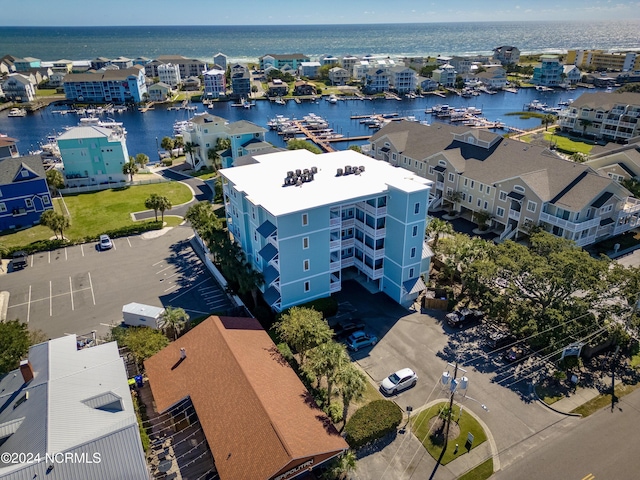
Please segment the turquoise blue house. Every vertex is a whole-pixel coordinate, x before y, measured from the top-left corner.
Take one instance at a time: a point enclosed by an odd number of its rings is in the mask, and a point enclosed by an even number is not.
[[[429,194],[432,182],[401,168],[397,168],[350,150],[317,155],[305,150],[295,150],[254,156],[258,163],[221,170],[229,232],[240,245],[255,268],[264,274],[263,295],[268,304],[277,311],[340,291],[344,277],[358,277],[367,283],[370,289],[383,292],[402,305],[410,306],[424,287],[423,277],[428,273],[431,253],[424,240]]]
[[[130,159],[126,144],[126,135],[124,130],[117,126],[110,128],[95,126],[78,126],[70,129],[58,137],[57,142],[61,154],[64,167],[65,182],[67,186],[84,186],[108,183],[124,183],[128,176],[122,173],[123,165]]]

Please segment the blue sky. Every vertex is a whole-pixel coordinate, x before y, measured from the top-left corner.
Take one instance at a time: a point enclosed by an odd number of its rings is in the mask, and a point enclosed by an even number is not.
[[[305,2],[288,0],[239,0],[235,2],[216,0],[109,0],[103,3],[90,0],[22,0],[3,2],[0,26],[54,26],[135,25],[257,25],[398,23],[493,21],[576,20],[586,21],[604,20],[640,19],[640,1],[592,0],[455,0],[446,2],[425,0],[327,0]]]

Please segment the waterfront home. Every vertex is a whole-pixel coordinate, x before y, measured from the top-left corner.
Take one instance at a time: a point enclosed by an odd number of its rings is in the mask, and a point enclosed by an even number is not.
[[[464,74],[469,73],[472,69],[473,61],[468,57],[454,56],[449,58],[448,64],[454,67],[454,68],[458,74]]]
[[[231,85],[232,95],[237,98],[248,98],[251,94],[251,75],[248,68],[238,64],[232,68],[231,75]]]
[[[371,151],[374,158],[392,165],[405,168],[434,182],[432,209],[442,207],[458,212],[465,218],[474,221],[478,213],[490,215],[490,225],[500,240],[525,238],[531,226],[539,226],[556,236],[572,240],[582,247],[638,227],[640,217],[640,202],[631,196],[627,190],[611,178],[601,176],[589,166],[562,159],[546,148],[504,138],[499,134],[484,130],[438,123],[428,126],[413,122],[403,121],[387,124],[370,139]]]
[[[505,68],[495,66],[497,67],[489,67],[485,68],[485,71],[481,72],[475,74],[476,79],[480,81],[483,85],[489,89],[496,90],[501,89],[506,86],[507,82],[507,76]]]
[[[311,61],[307,62],[300,62],[298,69],[298,73],[300,77],[305,77],[310,79],[314,79],[318,77],[318,71],[321,65],[320,62]]]
[[[403,94],[416,91],[417,73],[413,69],[403,66],[397,66],[390,69],[391,76],[390,77],[390,85],[396,92]]]
[[[30,57],[26,57],[24,58],[15,58],[13,62],[14,70],[16,72],[22,73],[23,72],[27,72],[31,69],[35,68],[39,68],[41,65],[41,60],[36,58]]]
[[[48,78],[47,85],[54,88],[57,87],[62,86],[64,79],[66,75],[65,73],[57,72],[52,72],[49,76]]]
[[[18,102],[32,102],[35,98],[35,87],[34,85],[28,76],[18,73],[13,73],[8,75],[2,84],[2,89],[6,99]]]
[[[138,57],[132,61],[134,66],[137,65],[144,67],[149,63],[151,62],[151,59],[148,58],[143,56],[140,56]]]
[[[505,66],[511,64],[518,64],[520,59],[520,51],[517,47],[513,46],[500,46],[493,49],[493,59],[498,62]]]
[[[161,102],[165,101],[171,98],[173,93],[173,89],[167,84],[162,82],[158,82],[148,87],[148,93],[150,101]]]
[[[601,175],[608,177],[619,183],[629,180],[640,178],[640,137],[636,142],[621,146],[616,144],[614,148],[608,148],[600,152],[590,154],[588,160],[583,163],[589,166]]]
[[[0,162],[0,231],[29,227],[38,223],[41,215],[45,210],[52,209],[51,195],[46,180],[46,175],[40,155],[23,156],[13,156],[13,150],[11,150],[11,157],[3,158]]]
[[[288,84],[284,82],[280,79],[275,78],[270,82],[268,82],[268,88],[267,95],[270,97],[286,96],[289,88]]]
[[[16,58],[10,55],[5,55],[0,58],[0,75],[5,74],[14,73],[15,69],[14,62]]]
[[[0,478],[6,480],[56,478],[67,479],[111,478],[137,480],[148,480],[149,476],[125,367],[116,341],[79,349],[79,339],[74,333],[31,346],[26,359],[20,362],[19,368],[0,378],[0,423],[2,434],[0,453],[2,457],[13,452],[28,452],[33,456],[31,461],[11,462],[0,462]]]
[[[133,102],[137,103],[142,102],[147,91],[143,67],[137,66],[127,69],[105,70],[93,73],[66,74],[63,81],[66,100],[74,102],[107,103],[128,103]]]
[[[220,52],[217,53],[217,54],[213,56],[213,60],[214,64],[218,66],[221,70],[226,71],[228,61],[228,57],[224,54]]]
[[[334,56],[334,55],[329,54],[327,55],[321,55],[319,59],[320,63],[324,66],[325,65],[338,66],[340,62],[339,58]]]
[[[124,69],[131,68],[133,67],[134,63],[132,59],[126,57],[120,56],[110,61],[110,64],[116,66],[120,69]]]
[[[98,70],[102,69],[106,66],[110,64],[110,59],[109,59],[105,57],[96,57],[96,58],[90,61],[90,68],[97,71]]]
[[[153,398],[148,404],[149,413],[153,407],[169,425],[179,428],[181,437],[176,437],[174,448],[181,448],[198,461],[179,461],[180,478],[218,478],[222,480],[286,480],[303,475],[346,451],[348,446],[325,413],[318,407],[292,367],[281,355],[269,335],[255,318],[240,318],[211,316],[146,361],[145,368]],[[181,445],[177,438],[191,438],[200,441]],[[216,472],[209,476],[205,472]]]
[[[334,67],[329,70],[328,75],[330,81],[332,85],[336,85],[340,86],[342,85],[346,85],[350,78],[350,75],[348,70],[344,68],[340,67]]]
[[[202,83],[199,77],[198,77],[191,76],[187,78],[182,80],[182,88],[187,91],[199,91],[201,87]]]
[[[225,119],[208,113],[204,113],[193,118],[183,133],[183,142],[193,144],[193,152],[187,155],[187,160],[196,170],[205,166],[212,167],[214,162],[209,156],[209,150],[217,151],[219,140],[229,140],[231,145],[227,150],[218,152],[220,164],[224,167],[230,167],[234,165],[235,159],[248,153],[247,147],[254,143],[266,143],[265,147],[271,145],[265,142],[266,129],[246,121],[241,121],[230,123]]]
[[[74,68],[74,62],[70,60],[65,59],[62,59],[51,62],[51,67],[53,71],[66,74],[72,72]]]
[[[419,76],[416,81],[418,86],[420,86],[421,90],[427,92],[437,90],[438,86],[437,82],[431,78],[430,78]]]
[[[151,61],[144,68],[146,76],[151,77],[159,77],[158,70],[159,65],[170,64],[177,65],[179,69],[181,78],[186,78],[190,76],[200,76],[207,68],[207,64],[201,60],[195,59],[189,59],[179,55],[162,55]]]
[[[14,158],[20,156],[16,145],[17,141],[16,139],[4,135],[0,135],[0,159],[7,158]]]
[[[563,66],[558,55],[541,55],[540,59],[541,61],[540,65],[535,67],[531,83],[538,86],[551,87],[559,87],[563,82]]]
[[[442,86],[447,87],[453,87],[455,84],[457,73],[455,69],[451,64],[445,64],[432,71],[432,79]]]
[[[259,58],[260,69],[263,70],[270,66],[280,69],[286,65],[296,71],[302,62],[309,62],[311,58],[301,53],[294,53],[292,54],[267,54]]]
[[[366,72],[363,84],[363,92],[371,94],[385,92],[389,90],[390,86],[390,75],[386,69],[378,68],[371,68]]]
[[[175,88],[182,84],[180,70],[179,66],[170,63],[166,63],[157,66],[158,77],[160,81],[168,85],[173,88]]]
[[[122,171],[124,164],[129,161],[129,154],[127,149],[125,132],[120,127],[108,128],[97,126],[77,126],[69,129],[57,138],[57,142],[64,166],[65,182],[67,186],[82,186],[95,185],[103,183],[121,183],[130,179]]]
[[[573,65],[563,65],[563,73],[564,83],[567,85],[574,85],[581,81],[582,74],[580,70],[577,66]]]
[[[341,58],[340,65],[348,72],[350,77],[353,73],[353,68],[358,61],[361,60],[357,57],[352,55],[346,55]]]
[[[222,95],[225,95],[227,87],[226,79],[225,69],[213,68],[204,72],[203,74],[204,86],[204,98],[218,98]]]
[[[317,91],[315,85],[305,81],[297,81],[294,85],[294,90],[293,94],[299,96],[316,95]]]
[[[431,253],[423,240],[431,182],[402,168],[395,168],[350,150],[315,155],[307,150],[290,150],[284,152],[255,156],[258,163],[222,170],[224,200],[229,232],[242,248],[253,267],[264,275],[263,298],[272,309],[279,311],[318,298],[323,298],[341,290],[343,277],[358,277],[367,283],[368,288],[383,292],[401,305],[410,306],[424,288],[423,275],[428,275]]]
[[[626,92],[619,94],[609,94],[605,92],[584,93],[570,105],[559,113],[558,123],[562,131],[621,143],[626,142],[640,135],[640,93]]]
[[[576,50],[572,49],[568,51],[565,60],[566,64],[573,64],[583,69],[604,70],[611,70],[627,72],[629,71],[640,70],[640,54],[634,51],[630,52],[606,52],[602,50]]]

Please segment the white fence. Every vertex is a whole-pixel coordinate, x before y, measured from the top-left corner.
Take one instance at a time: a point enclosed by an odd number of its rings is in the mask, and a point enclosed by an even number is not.
[[[111,182],[103,184],[92,185],[63,188],[58,191],[63,195],[82,193],[105,190],[110,189],[127,187],[131,186],[153,184],[171,182],[172,180],[160,177],[146,180],[138,180],[131,182]]]

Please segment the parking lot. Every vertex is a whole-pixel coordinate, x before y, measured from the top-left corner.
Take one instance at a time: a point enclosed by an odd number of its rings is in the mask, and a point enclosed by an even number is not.
[[[193,233],[190,227],[176,227],[159,236],[152,234],[139,235],[114,239],[112,249],[100,252],[96,242],[30,255],[27,268],[0,276],[0,290],[10,292],[7,320],[20,319],[34,329],[41,329],[52,338],[66,334],[86,334],[95,329],[100,337],[109,331],[110,326],[121,322],[123,305],[132,302],[161,306],[183,307],[192,318],[215,312],[225,312],[232,306],[227,297],[197,257],[188,239]]]
[[[367,373],[372,383],[378,386],[389,374],[406,367],[413,369],[419,377],[416,386],[386,398],[396,402],[405,412],[408,405],[416,413],[428,403],[438,400],[447,401],[450,393],[441,383],[441,376],[446,369],[453,375],[452,365],[457,361],[466,372],[460,370],[458,376],[466,375],[470,383],[465,396],[456,395],[455,399],[477,415],[488,427],[493,437],[503,466],[535,447],[555,428],[563,428],[573,420],[549,410],[533,400],[530,394],[528,378],[520,381],[528,372],[521,363],[511,364],[503,360],[501,351],[493,353],[484,345],[485,339],[484,324],[480,323],[463,329],[452,328],[444,321],[445,313],[431,310],[425,313],[413,312],[399,306],[383,294],[372,295],[357,283],[351,281],[343,283],[343,289],[338,295],[340,306],[350,310],[348,315],[366,323],[366,330],[378,336],[378,342],[375,346],[350,353],[353,360]],[[411,462],[411,469],[402,475],[388,470],[385,478],[428,478],[435,463],[419,444],[398,439],[388,450],[396,453],[382,452],[359,459],[356,479],[381,478],[379,472],[386,470],[390,457],[404,469]],[[435,478],[456,478],[446,476],[446,468]],[[411,476],[415,468],[422,473]],[[401,454],[400,446],[408,451]],[[546,435],[535,435],[543,430]]]

